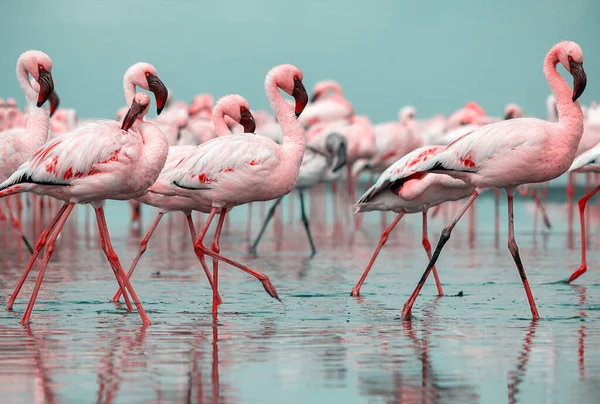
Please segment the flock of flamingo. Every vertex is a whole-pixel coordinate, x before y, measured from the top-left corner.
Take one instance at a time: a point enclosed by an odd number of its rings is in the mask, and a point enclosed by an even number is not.
[[[379,211],[398,214],[383,232],[373,256],[351,294],[358,297],[362,285],[391,231],[405,214],[422,213],[422,241],[430,262],[403,309],[401,319],[410,321],[412,306],[432,270],[440,296],[444,294],[435,265],[455,226],[479,195],[489,189],[506,190],[508,205],[508,248],[520,275],[534,320],[539,316],[514,236],[513,196],[520,185],[545,183],[569,171],[568,196],[573,201],[573,172],[600,172],[600,111],[593,105],[583,110],[578,101],[586,86],[582,49],[575,42],[563,41],[552,47],[543,61],[543,72],[552,93],[548,100],[549,121],[524,117],[519,105],[508,104],[503,118],[489,117],[477,103],[469,102],[449,117],[439,116],[417,121],[414,107],[402,107],[397,121],[373,125],[366,116],[357,115],[336,81],[321,81],[314,86],[311,100],[304,86],[302,69],[286,63],[268,71],[263,85],[274,114],[253,110],[241,95],[226,95],[215,104],[211,95],[199,94],[190,105],[173,101],[153,65],[138,62],[125,71],[123,86],[126,106],[117,112],[117,120],[78,120],[75,110],[59,108],[52,75],[53,65],[49,56],[37,50],[26,51],[17,59],[16,74],[27,104],[22,112],[13,100],[0,100],[0,196],[6,204],[0,216],[9,220],[33,253],[6,306],[10,311],[33,266],[40,266],[37,279],[21,323],[28,324],[45,272],[61,230],[77,204],[90,204],[95,212],[100,243],[119,286],[111,301],[123,298],[128,311],[135,306],[144,324],[151,324],[130,279],[156,227],[167,212],[179,211],[185,215],[194,251],[212,288],[212,311],[215,316],[222,300],[219,294],[219,262],[225,262],[258,279],[271,298],[280,299],[268,276],[220,253],[219,241],[227,213],[236,206],[274,200],[265,222],[249,252],[255,254],[266,227],[284,196],[296,190],[299,195],[302,220],[313,256],[316,252],[305,207],[305,190],[327,182],[333,189],[345,178],[348,198],[356,212]],[[139,222],[141,203],[159,208],[127,274],[112,246],[103,208],[104,200],[129,200],[133,222]],[[47,197],[64,202],[32,248],[21,229],[22,193],[32,194],[31,198]],[[433,253],[427,235],[428,209],[466,198],[466,202],[445,228]],[[600,189],[600,185],[579,201],[582,241],[582,264],[567,280],[573,282],[586,271],[585,204]],[[380,176],[355,203],[354,181],[366,171]],[[137,87],[154,94],[158,118],[146,118],[152,99]],[[191,212],[208,214],[197,235]],[[573,78],[573,88],[560,76],[556,65],[561,64]],[[205,240],[213,219],[217,222],[210,248]],[[541,186],[530,193],[542,212]],[[286,100],[280,90],[294,98],[293,102]],[[212,259],[212,270],[207,266],[206,255]],[[354,224],[361,225],[358,215]]]

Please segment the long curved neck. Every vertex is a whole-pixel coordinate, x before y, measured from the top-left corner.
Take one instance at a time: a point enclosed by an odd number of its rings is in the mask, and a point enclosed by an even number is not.
[[[136,91],[136,86],[132,81],[128,70],[125,75],[123,79],[123,85],[124,95],[127,107],[131,105],[135,95]]]
[[[151,123],[139,119],[135,124],[135,128],[140,134],[143,140],[144,148],[144,159],[143,157],[144,164],[151,168],[154,167],[163,167],[165,163],[169,147],[167,139],[163,132],[158,127]]]
[[[579,137],[583,131],[583,114],[578,101],[573,102],[571,98],[572,96],[572,91],[568,84],[558,72],[556,66],[558,62],[558,48],[554,47],[548,54],[544,60],[544,74],[551,90],[555,97],[556,101],[556,106],[558,113],[558,122],[574,130],[574,133],[579,133]]]
[[[26,125],[27,130],[31,136],[29,140],[33,145],[41,146],[48,140],[49,118],[49,112],[44,106],[40,107],[37,107],[37,102],[38,92],[33,87],[29,79],[29,75],[22,63],[18,63],[16,72],[18,81],[26,100],[29,112]]]
[[[230,135],[231,132],[226,123],[224,119],[225,112],[223,105],[217,104],[213,111],[213,121],[215,128],[215,132],[218,137]]]
[[[302,160],[306,146],[306,137],[303,129],[296,117],[293,109],[284,99],[279,90],[275,77],[270,77],[265,82],[265,91],[268,99],[280,125],[282,130],[283,138],[282,149],[290,153],[290,158],[299,166]]]

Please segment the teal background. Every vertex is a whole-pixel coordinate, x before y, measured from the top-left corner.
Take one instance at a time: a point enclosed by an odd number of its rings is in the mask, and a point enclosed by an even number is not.
[[[586,103],[599,98],[600,52],[598,48],[600,2],[592,0],[478,1],[316,1],[251,0],[209,1],[0,1],[0,97],[16,96],[19,101],[23,99],[14,76],[15,61],[22,51],[33,48],[47,52],[53,59],[56,88],[65,107],[76,107],[82,117],[114,117],[116,109],[123,104],[121,78],[127,67],[138,60],[155,64],[161,77],[177,99],[190,100],[196,93],[209,92],[217,97],[234,92],[244,95],[255,109],[269,107],[263,91],[264,75],[269,68],[280,63],[293,63],[303,69],[307,88],[322,79],[331,78],[340,81],[358,113],[368,114],[375,122],[395,119],[398,109],[405,104],[415,105],[421,118],[439,112],[448,114],[470,99],[479,102],[490,115],[499,116],[506,102],[518,102],[529,115],[545,116],[545,99],[549,92],[541,71],[543,56],[555,42],[566,39],[577,41],[584,49],[588,86],[581,100]]]

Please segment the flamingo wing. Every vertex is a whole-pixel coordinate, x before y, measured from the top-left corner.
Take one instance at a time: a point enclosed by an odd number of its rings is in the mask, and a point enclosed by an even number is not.
[[[128,164],[136,160],[139,152],[138,143],[131,140],[138,139],[134,134],[121,129],[119,123],[115,121],[99,121],[84,126],[53,139],[37,150],[30,159],[21,165],[0,188],[4,188],[19,183],[33,183],[51,185],[67,185],[83,177],[97,174],[111,170],[116,165]]]
[[[191,189],[210,189],[213,183],[217,183],[225,177],[230,177],[241,171],[251,173],[251,175],[265,175],[273,166],[270,161],[279,160],[275,151],[278,145],[272,140],[263,136],[248,136],[248,134],[234,134],[229,136],[216,138],[197,147],[178,162],[173,169],[163,171],[162,179],[182,188]]]

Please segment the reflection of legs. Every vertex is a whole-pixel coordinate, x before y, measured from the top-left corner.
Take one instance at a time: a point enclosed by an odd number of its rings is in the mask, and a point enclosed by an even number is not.
[[[161,211],[157,215],[147,233],[141,242],[137,253],[128,271],[127,276],[130,279],[141,257],[144,253],[146,251],[148,242],[165,213]],[[114,295],[110,302],[118,302],[122,293],[120,288]]]
[[[213,294],[212,313],[216,315],[218,307],[220,303],[220,297],[218,291],[218,260],[214,258],[212,259],[213,265],[213,283],[212,281]],[[223,225],[227,211],[227,209],[222,209],[217,226],[213,240],[212,247],[212,251],[218,254],[220,252],[219,243],[221,233]]]
[[[279,197],[281,198],[277,199],[268,212],[262,227],[255,241],[251,247],[249,251],[252,255],[257,255],[257,251],[256,251],[258,244],[260,241],[265,231],[268,224],[273,217],[276,209],[278,205],[279,205],[283,198],[284,197]]]
[[[211,287],[211,290],[214,290],[213,282],[212,277],[206,263],[205,258],[203,254],[200,254],[196,256],[200,262],[204,272]],[[192,247],[196,240],[196,236],[195,227],[193,222],[191,213],[186,214],[186,221],[187,221],[190,234],[192,241]],[[222,300],[220,296],[218,296],[218,304],[222,304]]]
[[[299,195],[301,204],[301,216],[303,224],[305,228],[308,239],[310,244],[311,250],[311,256],[314,256],[316,254],[316,250],[314,244],[310,230],[309,221],[306,215],[305,211],[304,196],[302,191],[299,191]]]
[[[68,217],[75,205],[74,203],[68,203],[65,207],[60,216],[49,237],[44,256],[37,278],[36,283],[25,312],[21,320],[22,325],[28,324],[32,311],[34,305],[44,276],[45,270],[52,255],[53,254],[55,242],[63,227]]]
[[[272,297],[280,301],[276,290],[267,276],[259,272],[253,270],[231,259],[218,254],[205,247],[203,244],[203,238],[207,230],[203,228],[203,233],[201,233],[195,243],[194,247],[196,254],[204,254],[220,260],[229,264],[251,275],[261,281],[266,292]],[[214,207],[213,208],[206,222],[209,223],[217,212],[218,208]],[[205,227],[207,228],[206,223]]]
[[[359,296],[361,287],[369,273],[380,251],[387,241],[389,235],[393,229],[398,223],[405,213],[406,212],[402,211],[396,216],[392,222],[382,233],[378,244],[368,264],[361,277],[351,292],[351,296]]]
[[[428,237],[427,214],[427,210],[422,213],[422,245],[426,252],[428,259],[430,260],[432,259],[431,246]],[[438,296],[442,296],[444,295],[442,287],[435,265],[434,265],[432,269],[436,284],[438,292]]]
[[[402,320],[410,320],[411,316],[412,307],[428,276],[436,262],[443,247],[450,237],[451,233],[453,229],[466,211],[472,204],[479,195],[479,191],[476,190],[462,208],[447,226],[443,230],[433,255],[424,273],[418,283],[417,286],[404,306],[402,313]]]
[[[508,204],[508,217],[509,225],[508,248],[513,258],[519,272],[530,306],[533,318],[538,320],[539,316],[535,303],[520,257],[514,235],[514,214],[513,199],[514,189],[506,189]]]
[[[584,196],[578,203],[579,207],[581,230],[581,264],[579,268],[572,273],[566,282],[570,283],[586,272],[587,268],[586,251],[586,238],[585,215],[585,208],[588,201],[591,198],[600,190],[600,186],[598,186],[589,193]]]
[[[147,325],[151,324],[142,306],[136,293],[121,266],[119,259],[112,246],[104,214],[103,208],[100,207],[95,209],[102,248],[113,270],[123,292],[124,299],[127,305],[128,299],[127,294],[128,291],[131,296],[142,320],[143,324]],[[124,291],[126,287],[127,292]]]
[[[36,261],[39,254],[42,249],[46,245],[48,237],[57,224],[69,205],[70,204],[64,204],[53,219],[46,229],[42,233],[39,238],[34,251],[26,268],[23,274],[15,288],[7,304],[7,310],[10,311],[33,265]]]

